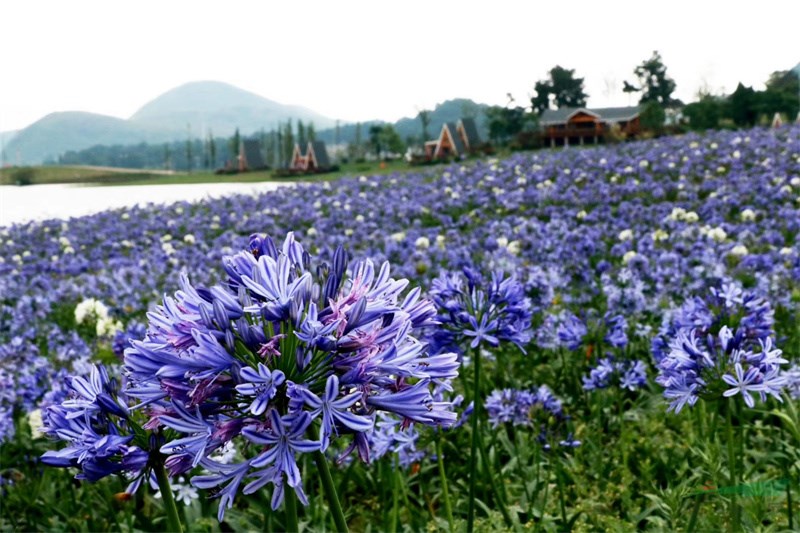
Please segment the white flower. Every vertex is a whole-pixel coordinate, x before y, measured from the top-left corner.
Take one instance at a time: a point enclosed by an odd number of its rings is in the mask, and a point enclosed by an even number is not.
[[[196,243],[196,239],[194,235],[192,234],[186,234],[183,238],[184,243],[191,245],[195,244]]]
[[[75,252],[74,248],[70,246],[68,246],[64,248],[63,253],[66,254],[74,254]]]
[[[233,444],[233,441],[229,441],[221,447],[216,450],[210,457],[213,460],[219,463],[224,464],[230,464],[235,459],[236,453],[236,449]]]
[[[28,423],[31,430],[31,434],[33,439],[37,439],[46,435],[42,430],[43,428],[43,422],[41,409],[38,408],[28,413]]]
[[[365,220],[363,215],[360,214],[356,216],[355,221],[359,223],[363,223],[364,221]]]
[[[352,236],[354,232],[355,231],[351,228],[346,228],[344,231],[345,236]]]
[[[122,212],[121,218],[124,220],[128,220],[130,218],[130,214],[126,212],[124,212],[123,214]]]
[[[76,307],[74,312],[76,323],[81,324],[88,319],[88,320],[97,321],[108,318],[108,308],[101,302],[93,298],[88,298],[79,303]]]
[[[678,207],[674,207],[672,211],[668,217],[669,219],[674,221],[683,220],[684,217],[686,213],[686,210],[682,208]]]
[[[172,486],[172,488],[175,494],[175,499],[181,502],[185,505],[190,505],[192,501],[198,499],[199,495],[197,489],[193,485],[189,484],[179,484],[177,483]]]
[[[306,235],[310,237],[313,237],[317,235],[318,233],[316,229],[317,228],[311,227],[306,231]]]
[[[745,209],[741,212],[740,217],[742,221],[747,222],[753,221],[756,219],[756,215],[754,211],[752,209],[746,208],[748,209]]]
[[[162,250],[165,254],[170,255],[174,253],[175,251],[173,245],[169,242],[163,242],[161,246]]]
[[[445,249],[445,240],[446,240],[445,236],[440,234],[436,236],[436,242],[437,246],[441,249]]]
[[[96,327],[96,335],[99,337],[111,336],[117,332],[123,329],[122,323],[120,321],[116,321],[112,318],[108,317],[104,317],[99,319],[98,319]]]
[[[638,255],[636,251],[631,250],[631,251],[626,252],[623,257],[623,262],[627,264],[628,263]]]
[[[789,247],[783,247],[779,252],[780,255],[788,256],[793,254],[793,249]]]
[[[513,241],[509,242],[507,248],[508,252],[513,255],[519,255],[520,251],[520,243],[517,239]]]
[[[727,234],[721,227],[717,227],[709,230],[707,235],[712,239],[717,242],[724,242],[727,238]]]
[[[794,187],[800,187],[800,177],[794,177],[790,180],[790,184]]]
[[[685,213],[683,220],[689,223],[693,223],[698,221],[699,217],[697,213],[693,211],[690,211]]]
[[[576,217],[578,220],[582,220],[587,216],[587,212],[585,210],[581,210],[576,215]]]
[[[59,236],[59,242],[62,247],[65,247],[70,245],[71,243],[69,239],[65,236],[61,236],[60,238]]]
[[[397,242],[401,242],[405,240],[406,236],[405,232],[400,231],[402,232],[397,232],[390,235],[391,239]]]
[[[633,234],[632,230],[628,229],[625,229],[619,233],[618,238],[621,241],[626,242],[624,241],[629,241],[633,239]]]
[[[426,249],[430,247],[430,241],[427,237],[423,236],[421,236],[416,239],[415,244],[416,248],[421,249]]]
[[[498,246],[502,248],[506,248],[508,245],[508,238],[503,236],[504,237],[498,237],[496,240]]]
[[[652,237],[654,241],[658,242],[667,240],[669,238],[669,234],[665,231],[664,230],[659,228],[652,233]]]
[[[745,245],[737,245],[731,250],[731,254],[739,257],[747,255],[749,252]]]
[[[649,166],[649,162],[646,160],[641,160],[639,163],[639,167],[642,168],[646,168]]]

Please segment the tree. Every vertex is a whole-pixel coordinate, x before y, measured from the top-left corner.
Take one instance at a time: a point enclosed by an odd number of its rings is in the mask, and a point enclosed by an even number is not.
[[[645,103],[640,116],[641,127],[645,130],[656,134],[660,133],[663,128],[665,120],[665,111],[661,104],[655,101],[650,101]]]
[[[304,149],[307,143],[307,136],[305,126],[301,120],[297,120],[297,141],[300,146]]]
[[[216,168],[217,162],[217,154],[216,141],[210,129],[209,131],[208,137],[209,139],[209,151],[211,166]]]
[[[316,140],[316,136],[315,129],[313,122],[309,122],[306,128],[306,134],[308,141],[312,142]]]
[[[187,170],[191,174],[193,165],[192,164],[193,161],[192,144],[191,124],[187,124],[187,135],[186,148]]]
[[[708,94],[702,94],[697,102],[686,105],[683,110],[684,115],[689,119],[690,127],[695,130],[703,130],[714,129],[719,126],[719,121],[723,113],[723,101],[718,97]]]
[[[746,87],[740,82],[735,91],[728,97],[728,105],[730,117],[737,126],[742,127],[754,126],[758,118],[757,99],[756,91],[750,87]]]
[[[387,124],[381,128],[380,137],[380,142],[382,147],[386,152],[394,154],[402,154],[405,150],[405,144],[393,125]]]
[[[638,86],[625,81],[623,91],[628,93],[633,92],[641,92],[640,104],[646,104],[649,102],[655,102],[664,107],[670,106],[674,101],[671,95],[674,91],[676,87],[675,81],[666,75],[666,67],[658,51],[653,51],[651,57],[645,60],[634,69],[634,73],[638,80]]]
[[[428,110],[421,110],[418,114],[421,124],[422,128],[422,132],[423,144],[430,138],[428,129],[430,125],[431,119],[430,115],[432,111]]]
[[[378,125],[374,124],[368,129],[370,147],[371,146],[375,153],[376,159],[380,159],[380,154],[382,150],[382,140],[381,135],[382,131],[382,127]]]
[[[357,161],[363,159],[362,148],[362,125],[359,121],[355,128],[354,141],[348,145],[348,155],[351,160]]]
[[[290,118],[286,124],[284,128],[283,141],[283,154],[282,152],[283,160],[287,163],[291,161],[292,156],[294,149],[294,136],[292,128],[292,122]]]
[[[537,81],[534,87],[535,95],[531,100],[533,109],[539,114],[551,107],[551,99],[556,108],[567,107],[585,107],[588,96],[584,91],[584,78],[575,78],[575,69],[566,69],[557,65],[549,71],[549,79]]]
[[[237,127],[233,136],[229,142],[229,149],[231,156],[231,158],[235,158],[239,152],[239,148],[241,140],[240,133]]]
[[[495,106],[487,107],[485,112],[487,119],[490,139],[496,143],[508,142],[515,136],[524,129],[526,120],[526,114],[524,108],[517,106],[511,107]]]

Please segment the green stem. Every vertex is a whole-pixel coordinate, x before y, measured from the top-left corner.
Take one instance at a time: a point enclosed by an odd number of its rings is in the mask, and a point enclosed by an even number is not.
[[[392,481],[392,518],[390,531],[393,533],[397,533],[399,522],[399,496],[400,488],[398,482],[398,467],[395,455],[391,471]]]
[[[506,504],[507,499],[505,492],[505,484],[499,479],[498,482],[491,484],[493,492],[495,496],[496,502],[503,516],[505,524],[509,529],[512,525],[512,520]],[[488,454],[482,441],[479,445],[479,450],[484,470],[485,479],[493,479],[494,477],[491,472],[491,464],[489,460]]]
[[[286,518],[286,528],[288,533],[295,533],[299,531],[298,524],[297,501],[297,497],[292,487],[286,486],[284,489],[284,499]]]
[[[163,462],[159,462],[154,467],[155,473],[167,516],[167,522],[170,532],[182,533],[183,529],[180,520],[167,473],[165,468]]]
[[[474,370],[474,379],[472,401],[473,399],[472,426],[472,436],[470,452],[470,464],[468,512],[467,527],[467,533],[472,533],[474,530],[475,506],[476,472],[477,474],[477,454],[479,434],[480,409],[481,405],[480,396],[480,366],[481,356],[479,350],[472,350]]]
[[[559,499],[560,511],[564,529],[565,531],[567,528],[567,520],[565,502],[564,490],[562,476],[562,467],[561,463],[560,458],[555,458],[556,464],[556,470],[557,484],[559,491]]]
[[[733,428],[732,415],[735,398],[729,398],[726,407],[726,430],[728,459],[730,476],[729,484],[731,488],[730,505],[731,531],[740,531],[740,523],[739,508],[736,491],[738,490],[738,485],[736,447]]]
[[[444,464],[443,455],[442,436],[441,430],[437,433],[436,444],[436,450],[439,472],[442,488],[442,495],[444,503],[445,512],[450,532],[452,533],[455,531],[454,526],[454,522],[449,494],[448,483]]]
[[[696,496],[689,523],[687,529],[687,533],[692,533],[695,529],[700,507],[705,497],[705,494],[701,494]]]
[[[340,533],[346,533],[349,531],[333,481],[328,464],[327,460],[322,452],[317,451],[314,455],[314,460],[320,475],[321,482],[331,513],[333,517],[336,529]]]
[[[788,466],[788,456],[786,452],[786,444],[783,425],[782,423],[780,427],[781,441],[784,447],[784,456],[781,462],[782,469],[784,473],[784,477],[786,480],[786,484],[787,506],[786,510],[789,530],[793,530],[793,515],[792,504],[791,481]]]

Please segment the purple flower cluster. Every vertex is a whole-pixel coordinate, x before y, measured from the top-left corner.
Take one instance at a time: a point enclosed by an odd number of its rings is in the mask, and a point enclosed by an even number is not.
[[[769,395],[782,402],[780,394],[788,383],[781,366],[789,362],[782,357],[782,351],[774,347],[773,334],[774,313],[767,302],[751,293],[743,291],[733,284],[725,284],[719,289],[711,289],[708,299],[692,298],[677,310],[654,343],[654,353],[659,373],[656,381],[664,387],[664,396],[671,401],[670,409],[678,413],[686,404],[692,406],[700,399],[715,399],[740,395],[748,407],[754,407],[754,393],[764,402]]]
[[[58,440],[66,441],[68,446],[57,451],[48,451],[42,457],[42,462],[47,465],[61,467],[78,467],[80,471],[76,478],[93,482],[112,474],[127,472],[134,475],[136,486],[141,481],[150,457],[147,441],[142,429],[129,419],[130,411],[118,391],[115,380],[111,378],[103,365],[94,365],[88,378],[70,377],[66,378],[67,398],[59,404],[46,408],[43,414],[43,428],[45,433]],[[134,442],[138,430],[138,440]]]
[[[545,384],[528,390],[506,389],[493,391],[486,399],[485,406],[490,424],[495,428],[508,424],[515,426],[532,427],[539,431],[537,438],[544,450],[548,451],[556,444],[561,447],[575,448],[582,443],[575,439],[572,433],[568,428],[569,417],[563,411],[562,403]]]
[[[435,352],[448,350],[459,351],[460,347],[468,344],[473,349],[480,347],[496,347],[502,342],[511,342],[523,350],[531,337],[531,302],[525,295],[523,285],[513,276],[507,277],[501,272],[493,272],[491,282],[485,281],[481,275],[473,269],[467,267],[462,270],[462,274],[442,272],[440,276],[434,280],[429,293],[440,312],[438,319],[443,327],[435,331],[431,337]]]
[[[623,360],[617,361],[612,357],[606,357],[600,359],[595,367],[590,370],[589,375],[582,378],[584,390],[594,390],[607,388],[616,382],[620,388],[631,391],[635,391],[647,385],[647,368],[644,362],[640,360]]]
[[[290,232],[280,248],[268,237],[252,235],[248,250],[222,259],[228,280],[210,288],[192,285],[184,274],[181,279],[181,289],[151,313],[146,337],[125,350],[125,371],[130,383],[129,393],[151,417],[146,427],[173,430],[160,451],[169,456],[166,463],[173,476],[201,466],[212,473],[193,477],[192,483],[201,488],[221,487],[220,520],[244,482],[242,490],[246,495],[270,483],[273,487],[273,507],[280,505],[286,486],[292,488],[305,503],[297,456],[328,449],[335,439],[348,436],[364,461],[370,459],[369,439],[378,412],[393,413],[405,427],[413,423],[447,427],[457,421],[451,402],[434,401],[430,386],[458,377],[456,354],[427,355],[426,345],[415,338],[415,331],[436,326],[434,306],[415,289],[402,296],[409,281],[391,278],[388,262],[376,272],[371,260],[357,262],[348,269],[345,252],[340,246],[330,262],[312,267],[311,258]],[[253,453],[242,463],[222,466],[209,457],[234,438],[241,438]]]

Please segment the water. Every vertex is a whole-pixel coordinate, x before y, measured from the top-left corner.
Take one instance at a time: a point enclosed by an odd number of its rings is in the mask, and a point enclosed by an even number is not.
[[[86,186],[66,185],[0,186],[0,226],[5,226],[15,223],[52,218],[62,219],[90,214],[109,209],[152,203],[167,204],[179,201],[194,201],[240,193],[251,194],[271,191],[292,183],[265,182],[263,183],[226,183],[128,186]]]

